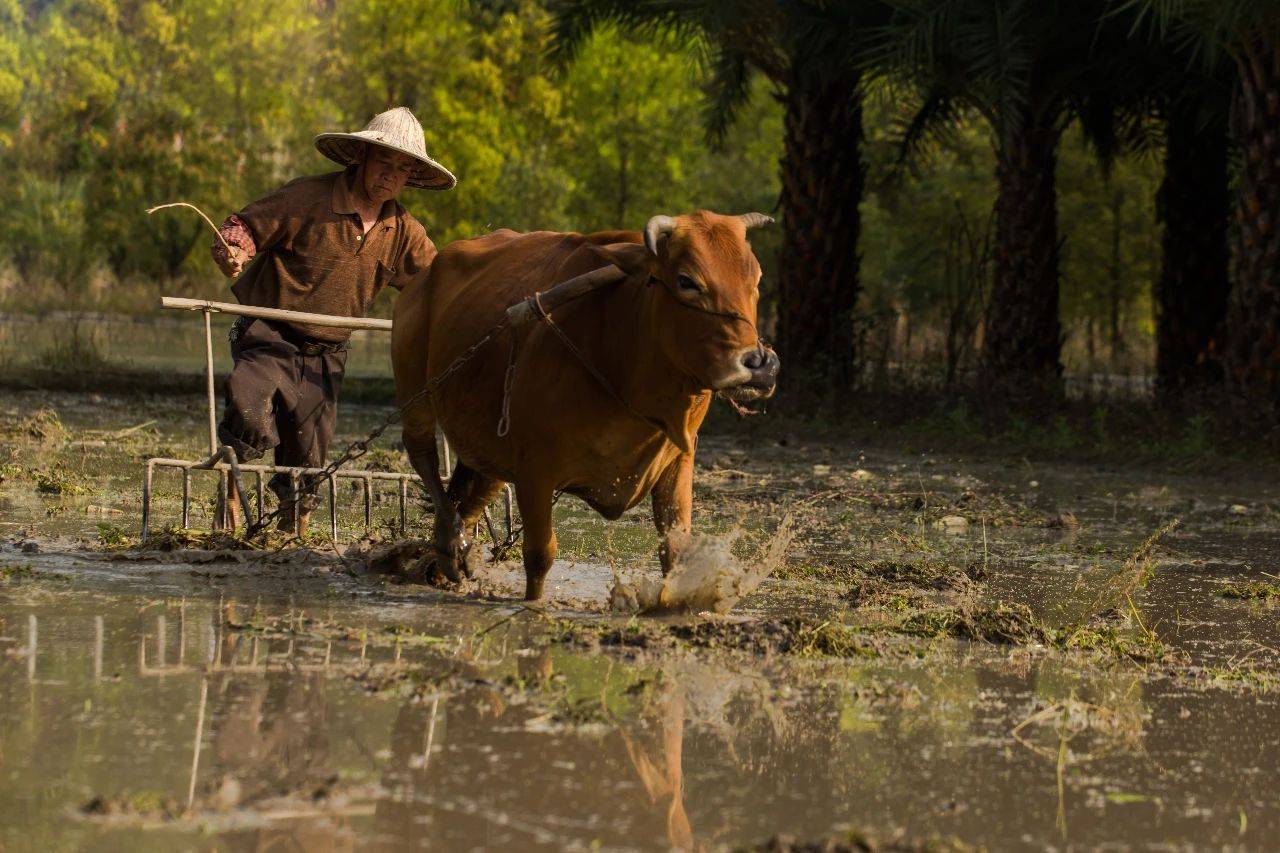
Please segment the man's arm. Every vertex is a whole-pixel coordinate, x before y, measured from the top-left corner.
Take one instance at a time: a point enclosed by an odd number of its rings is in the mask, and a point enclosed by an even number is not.
[[[415,220],[410,220],[408,237],[403,255],[399,263],[399,274],[395,276],[390,285],[402,290],[414,282],[424,279],[437,253],[435,245],[427,235],[424,228]]]
[[[246,264],[261,251],[266,251],[288,239],[291,219],[288,215],[295,191],[290,183],[226,218],[218,232],[231,248],[230,252],[220,239],[211,246],[212,258],[227,277],[238,276]]]

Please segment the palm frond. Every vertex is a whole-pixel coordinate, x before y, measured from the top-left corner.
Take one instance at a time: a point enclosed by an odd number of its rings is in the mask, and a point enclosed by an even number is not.
[[[708,77],[705,86],[704,116],[708,139],[713,147],[720,148],[726,138],[739,110],[750,98],[751,69],[743,55],[724,48],[712,51],[708,65]]]
[[[612,24],[630,33],[643,37],[653,37],[671,33],[680,38],[692,38],[703,30],[702,24],[709,14],[708,3],[695,0],[550,0],[548,8],[552,16],[548,58],[559,65],[572,61],[592,34],[601,27]]]

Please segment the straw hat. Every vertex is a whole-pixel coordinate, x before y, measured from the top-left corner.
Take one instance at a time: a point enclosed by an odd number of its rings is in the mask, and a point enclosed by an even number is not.
[[[456,186],[457,180],[450,171],[426,154],[422,126],[407,107],[398,107],[376,115],[363,130],[352,133],[323,133],[315,136],[314,145],[324,156],[344,166],[359,162],[364,143],[371,143],[414,157],[420,165],[406,182],[408,186],[434,190],[447,190]]]

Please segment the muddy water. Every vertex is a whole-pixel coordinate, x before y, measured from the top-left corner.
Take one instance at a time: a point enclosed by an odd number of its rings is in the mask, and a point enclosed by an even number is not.
[[[227,849],[293,842],[307,848],[391,846],[654,849],[753,844],[780,832],[815,838],[853,827],[886,835],[951,836],[996,848],[1120,843],[1264,847],[1280,828],[1274,795],[1280,782],[1280,705],[1274,696],[1193,689],[1164,678],[1146,682],[1132,671],[1081,668],[1059,658],[1025,659],[961,647],[928,660],[793,662],[716,653],[613,657],[556,646],[538,617],[497,606],[439,600],[434,594],[371,597],[357,582],[305,569],[268,578],[179,564],[148,573],[44,557],[33,561],[50,574],[10,581],[2,596],[4,664],[0,665],[0,832],[14,849],[97,844],[166,850],[213,834]],[[1035,708],[1071,698],[1107,704],[1117,717],[1106,729],[1061,736],[1050,724],[1010,734]],[[258,618],[299,612],[349,627],[352,638],[266,637],[233,628]],[[111,804],[112,815],[83,812],[95,800]]]
[[[55,401],[69,435],[39,444],[18,437],[8,414],[9,446],[43,466],[76,461],[92,495],[38,495],[24,469],[0,485],[0,568],[0,843],[13,849],[122,848],[486,849],[725,849],[759,844],[780,833],[811,840],[864,831],[884,840],[942,838],[997,849],[1272,847],[1280,829],[1280,607],[1222,599],[1221,586],[1280,570],[1280,532],[1266,481],[922,457],[788,440],[786,446],[709,435],[697,479],[700,523],[718,531],[795,511],[803,527],[779,575],[725,619],[641,620],[600,614],[612,566],[652,570],[653,533],[642,513],[607,527],[569,504],[561,508],[562,560],[545,611],[528,611],[511,601],[519,571],[495,566],[477,591],[456,594],[352,573],[330,550],[267,557],[110,554],[84,546],[100,532],[86,501],[119,504],[112,523],[127,531],[137,518],[127,494],[142,444],[84,452],[86,430],[128,428],[143,415],[162,417],[149,441],[183,443],[182,405],[141,413],[112,399]],[[1024,603],[1049,616],[1093,592],[1081,579],[1119,566],[1154,529],[1175,516],[1182,521],[1156,551],[1152,581],[1134,594],[1134,612],[1172,651],[1159,665],[1051,648],[890,635],[846,655],[763,652],[733,641],[791,616],[811,624],[876,622],[895,604],[857,608],[847,599],[849,562],[925,560],[986,567],[981,596]],[[671,641],[679,627],[713,627],[724,642]],[[602,627],[638,640],[624,646],[589,639]],[[962,532],[938,524],[953,513],[968,519]]]

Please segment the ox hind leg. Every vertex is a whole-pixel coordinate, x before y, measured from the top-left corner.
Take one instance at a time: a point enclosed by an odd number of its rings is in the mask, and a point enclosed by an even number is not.
[[[449,580],[456,583],[462,579],[463,549],[461,519],[446,491],[440,476],[440,467],[433,422],[409,423],[407,418],[403,438],[410,462],[422,480],[434,505],[434,521],[433,542],[435,568]]]
[[[652,506],[655,526],[660,536],[659,555],[664,576],[670,572],[674,564],[675,554],[687,540],[691,532],[693,464],[693,453],[680,455],[666,468],[651,491]]]

